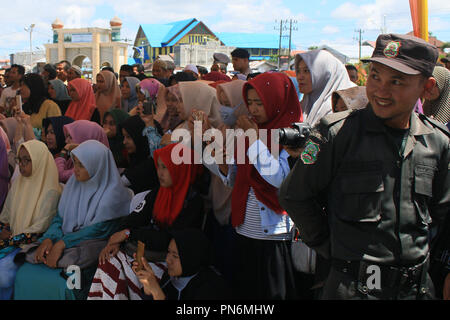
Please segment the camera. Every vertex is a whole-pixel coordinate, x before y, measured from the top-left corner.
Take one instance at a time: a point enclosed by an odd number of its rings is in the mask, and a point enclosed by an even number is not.
[[[310,135],[312,129],[310,125],[306,123],[293,123],[291,128],[283,128],[279,129],[279,143],[282,145],[294,148],[302,148],[306,143]]]
[[[155,100],[151,99],[152,100],[147,100],[143,102],[143,114],[148,115],[155,114],[156,112],[156,104]]]

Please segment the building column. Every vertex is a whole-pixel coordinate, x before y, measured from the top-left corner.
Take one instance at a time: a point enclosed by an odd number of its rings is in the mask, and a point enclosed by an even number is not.
[[[99,34],[98,32],[94,32],[92,38],[92,77],[93,83],[96,83],[96,76],[100,71],[100,39]]]
[[[66,54],[64,44],[64,35],[62,31],[60,30],[58,30],[58,60],[57,62],[61,61],[66,59]]]

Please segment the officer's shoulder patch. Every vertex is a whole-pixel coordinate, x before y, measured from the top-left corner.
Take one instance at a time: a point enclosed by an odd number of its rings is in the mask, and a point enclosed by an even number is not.
[[[349,117],[353,115],[357,112],[357,110],[351,109],[352,110],[348,110],[341,112],[334,113],[327,115],[320,120],[321,123],[328,127],[336,123]]]
[[[316,143],[311,140],[309,140],[306,144],[304,150],[301,155],[300,157],[303,163],[307,165],[309,165],[314,164],[317,160],[318,155],[320,151],[320,145]]]
[[[434,119],[428,117],[422,114],[418,114],[419,117],[421,121],[430,123],[433,127],[438,129],[448,136],[449,137],[450,137],[450,133],[447,127],[442,123]]]

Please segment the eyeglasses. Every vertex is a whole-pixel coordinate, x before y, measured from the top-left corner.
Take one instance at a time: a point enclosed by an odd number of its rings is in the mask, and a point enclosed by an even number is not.
[[[20,165],[27,166],[31,161],[32,160],[28,158],[24,158],[16,157],[15,159],[16,163]]]

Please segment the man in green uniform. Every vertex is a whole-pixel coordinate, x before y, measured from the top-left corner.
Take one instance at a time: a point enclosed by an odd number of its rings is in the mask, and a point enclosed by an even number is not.
[[[292,171],[281,186],[279,200],[299,229],[301,237],[305,243],[331,262],[331,269],[324,286],[322,299],[421,299],[433,297],[433,285],[427,273],[429,258],[429,231],[432,224],[440,224],[449,212],[450,205],[449,144],[449,134],[444,125],[412,112],[418,98],[427,96],[435,84],[432,74],[438,55],[437,48],[418,38],[400,35],[387,34],[379,36],[375,50],[371,59],[369,78],[366,85],[369,104],[365,109],[340,112],[324,117],[314,129],[311,136]]]

